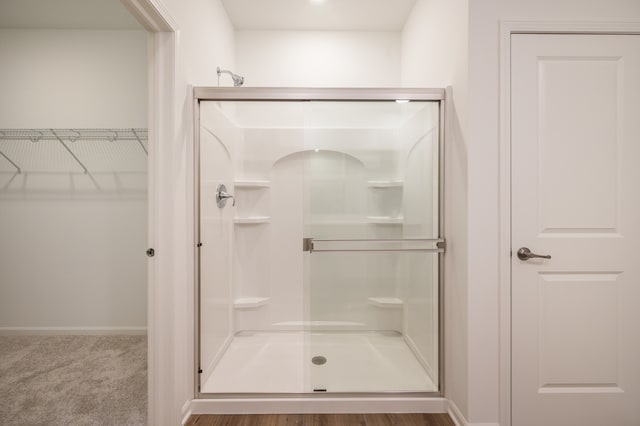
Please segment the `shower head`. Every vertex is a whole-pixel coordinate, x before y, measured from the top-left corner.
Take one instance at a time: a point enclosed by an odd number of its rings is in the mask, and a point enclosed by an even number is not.
[[[223,72],[228,74],[232,77],[234,84],[235,87],[239,87],[243,85],[244,81],[244,77],[227,70],[221,70],[218,66],[217,69],[218,80]]]

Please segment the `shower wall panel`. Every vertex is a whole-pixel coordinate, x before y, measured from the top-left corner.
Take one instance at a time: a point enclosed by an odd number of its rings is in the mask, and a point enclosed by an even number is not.
[[[285,350],[274,346],[281,336],[295,336],[295,353],[307,361],[326,349],[320,342],[330,333],[361,341],[396,342],[427,379],[415,389],[432,390],[438,378],[438,253],[426,253],[414,248],[425,242],[407,241],[439,238],[438,219],[438,142],[439,109],[437,103],[355,102],[295,102],[209,101],[201,103],[201,221],[203,246],[201,250],[201,357],[207,389],[236,389],[220,382],[223,373],[216,365],[226,365],[245,344],[261,344],[259,351]],[[324,384],[322,370],[303,363],[293,376],[306,382],[289,383],[307,393]],[[235,197],[235,206],[230,199],[223,208],[215,204],[216,187],[223,182]],[[303,239],[312,238],[318,244],[339,244],[336,250],[303,251]],[[357,362],[344,346],[340,362]],[[365,249],[345,250],[345,244],[356,243]],[[264,362],[250,353],[252,367]],[[389,239],[400,245],[398,251],[389,250]],[[331,380],[331,390],[343,389],[337,380]],[[387,384],[378,383],[373,389],[387,389]]]
[[[403,228],[403,238],[436,238],[439,234],[438,212],[439,170],[438,140],[439,136],[437,110],[430,110],[417,115],[404,124],[402,131],[404,167],[403,206],[404,223]],[[438,256],[434,254],[411,254],[404,257],[399,270],[400,292],[405,303],[404,310],[404,336],[416,353],[434,383],[438,381],[437,367],[438,361]]]
[[[216,204],[216,193],[219,185],[233,181],[235,152],[241,137],[241,132],[216,105],[209,103],[201,106],[200,153],[201,194],[200,203],[200,217],[201,265],[200,269],[201,319],[201,361],[205,379],[212,371],[213,367],[226,347],[232,335],[232,290],[231,285],[233,277],[232,258],[234,243],[233,211],[229,209],[219,209]]]
[[[252,235],[256,244],[261,245],[254,237],[270,235],[271,243],[261,259],[268,259],[269,272],[261,274],[258,283],[249,284],[236,280],[237,297],[269,297],[268,303],[263,308],[236,310],[237,330],[263,330],[317,328],[402,330],[401,311],[376,308],[368,302],[368,297],[395,294],[395,260],[359,254],[344,256],[320,255],[311,266],[301,250],[302,237],[327,238],[359,238],[400,237],[400,230],[367,222],[370,215],[368,181],[397,176],[399,163],[397,149],[398,130],[393,126],[397,119],[368,104],[348,105],[319,103],[260,105],[245,103],[237,106],[237,117],[245,126],[242,151],[244,155],[237,163],[240,175],[245,179],[270,181],[269,195],[270,205],[264,215],[269,217],[269,225],[236,226],[236,236],[243,232]],[[255,258],[244,253],[244,262],[238,257],[238,270],[250,270],[258,266],[249,259]]]

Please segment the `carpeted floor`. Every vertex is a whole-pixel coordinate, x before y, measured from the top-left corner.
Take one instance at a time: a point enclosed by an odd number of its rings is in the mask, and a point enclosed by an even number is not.
[[[146,336],[0,336],[0,425],[5,426],[79,426],[83,425],[124,426],[146,425],[147,401],[147,347]]]

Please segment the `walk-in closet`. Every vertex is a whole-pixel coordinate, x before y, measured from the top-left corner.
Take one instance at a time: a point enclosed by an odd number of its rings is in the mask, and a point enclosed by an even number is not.
[[[35,8],[33,2],[6,1],[0,4],[0,184],[0,402],[0,422],[4,425],[47,424],[146,424],[147,364],[147,231],[148,223],[147,34],[119,2],[104,1],[78,2],[44,2]]]

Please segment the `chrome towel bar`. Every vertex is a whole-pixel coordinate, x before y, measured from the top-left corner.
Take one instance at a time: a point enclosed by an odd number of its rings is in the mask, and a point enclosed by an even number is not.
[[[436,253],[441,253],[445,252],[446,246],[445,240],[441,238],[435,239],[325,239],[303,238],[303,251],[311,253],[334,252],[413,252]],[[380,243],[386,244],[391,243],[397,244],[400,243],[433,243],[433,247],[418,247],[414,248],[408,247],[385,247],[375,248],[349,247],[349,243]],[[315,243],[338,243],[338,246],[344,247],[330,248],[315,248]]]

